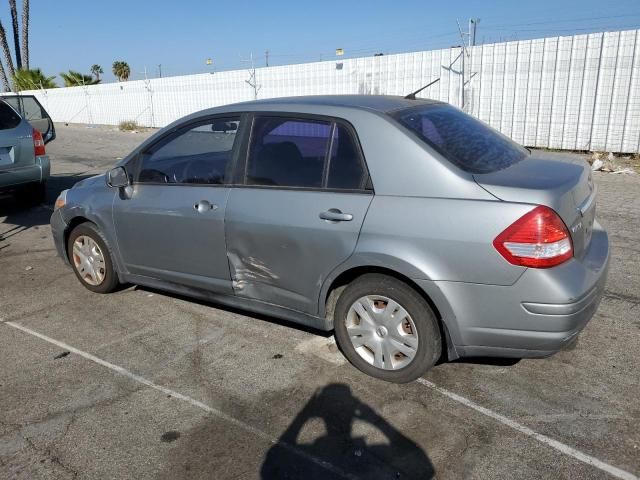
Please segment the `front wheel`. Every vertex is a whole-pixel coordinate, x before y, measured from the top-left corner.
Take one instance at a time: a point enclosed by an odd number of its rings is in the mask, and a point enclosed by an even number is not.
[[[380,379],[397,383],[405,383],[415,380],[436,364],[441,354],[441,336],[437,320],[433,311],[426,300],[410,286],[396,278],[379,274],[367,274],[360,277],[346,287],[337,302],[334,317],[334,323],[336,339],[343,353],[352,364],[365,373]]]
[[[114,269],[112,259],[107,244],[98,228],[93,223],[83,223],[73,229],[68,238],[67,249],[69,259],[76,276],[87,289],[97,293],[109,293],[115,290],[119,285],[118,276]]]

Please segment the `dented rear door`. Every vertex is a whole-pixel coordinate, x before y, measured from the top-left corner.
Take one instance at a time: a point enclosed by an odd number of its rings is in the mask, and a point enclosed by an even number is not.
[[[230,191],[225,218],[225,236],[233,288],[236,295],[278,305],[309,314],[317,314],[320,288],[329,273],[353,253],[367,211],[373,197],[369,177],[354,129],[344,121],[316,116],[268,112],[254,116],[246,158],[239,184]]]
[[[369,194],[321,192],[251,188],[233,188],[228,199],[225,223],[228,256],[235,295],[263,301],[311,314],[317,313],[319,291],[327,275],[353,253],[366,212],[373,197]],[[324,219],[320,216],[331,217],[332,211],[338,219],[340,215],[336,210],[347,216],[340,220]]]

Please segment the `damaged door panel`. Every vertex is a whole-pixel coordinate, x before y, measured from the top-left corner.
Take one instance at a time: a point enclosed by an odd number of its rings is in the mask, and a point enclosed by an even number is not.
[[[279,305],[310,314],[316,314],[318,294],[325,278],[333,269],[348,258],[354,250],[365,215],[373,196],[355,193],[338,193],[250,188],[237,188],[232,190],[228,199],[225,226],[229,262],[234,292],[236,295]],[[345,215],[340,219],[323,218],[332,215]]]

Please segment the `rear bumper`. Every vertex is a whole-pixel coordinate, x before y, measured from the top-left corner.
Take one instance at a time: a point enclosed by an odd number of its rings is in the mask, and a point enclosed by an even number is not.
[[[541,357],[551,355],[572,342],[596,312],[605,286],[609,263],[609,245],[607,233],[595,222],[592,240],[588,250],[581,259],[573,259],[560,266],[549,269],[529,269],[511,286],[472,284],[461,282],[435,282],[449,305],[450,318],[443,318],[448,327],[457,355],[465,356]]]
[[[68,226],[62,216],[61,210],[56,210],[52,215],[50,221],[52,236],[58,254],[68,265],[69,261],[65,247],[65,233]]]
[[[7,168],[0,171],[0,190],[9,190],[22,185],[27,184],[46,181],[50,175],[50,165],[49,156],[39,156],[35,158],[35,163],[27,166],[21,167]]]
[[[39,167],[41,172],[41,176],[40,181],[46,181],[50,176],[50,160],[47,154],[43,156],[36,157],[36,163]]]

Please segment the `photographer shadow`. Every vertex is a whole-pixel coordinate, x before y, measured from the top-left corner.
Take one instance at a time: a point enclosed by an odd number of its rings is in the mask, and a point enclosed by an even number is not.
[[[330,384],[318,391],[298,414],[279,440],[268,452],[261,469],[261,479],[319,479],[349,477],[372,479],[430,479],[434,477],[434,469],[430,460],[420,447],[397,430],[371,408],[353,395],[349,387],[343,384]]]

